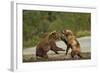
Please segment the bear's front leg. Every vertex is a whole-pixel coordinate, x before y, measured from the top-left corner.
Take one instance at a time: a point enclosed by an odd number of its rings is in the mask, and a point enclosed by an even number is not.
[[[72,47],[70,45],[67,45],[66,53],[65,53],[67,56],[69,49]]]

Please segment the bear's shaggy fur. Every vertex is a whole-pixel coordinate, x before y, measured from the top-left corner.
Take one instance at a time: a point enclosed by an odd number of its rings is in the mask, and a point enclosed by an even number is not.
[[[57,47],[55,41],[59,39],[60,38],[58,33],[55,31],[54,31],[50,33],[41,41],[39,43],[37,46],[36,51],[36,56],[39,57],[48,58],[47,52],[50,50],[54,51],[57,55],[59,53],[56,51],[65,51],[61,48]]]
[[[76,38],[71,30],[65,30],[62,32],[66,38],[62,38],[62,39],[66,44],[67,45],[66,54],[67,55],[69,49],[71,48],[72,49],[71,54],[71,55],[73,59],[75,55],[76,57],[76,55],[81,58],[82,58],[80,46],[80,44]]]

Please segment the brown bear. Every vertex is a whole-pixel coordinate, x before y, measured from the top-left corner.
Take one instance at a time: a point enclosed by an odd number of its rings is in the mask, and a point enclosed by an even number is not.
[[[50,50],[54,51],[57,55],[59,53],[56,51],[65,51],[61,48],[57,47],[55,42],[58,40],[60,39],[58,38],[60,38],[58,33],[55,31],[54,31],[50,33],[41,41],[40,41],[36,48],[36,55],[37,57],[48,58],[47,52]]]
[[[76,55],[81,58],[82,58],[80,46],[80,44],[76,38],[71,30],[64,30],[62,33],[64,34],[65,38],[61,38],[65,43],[67,45],[66,54],[66,56],[70,48],[72,49],[71,54],[71,55],[73,59]]]

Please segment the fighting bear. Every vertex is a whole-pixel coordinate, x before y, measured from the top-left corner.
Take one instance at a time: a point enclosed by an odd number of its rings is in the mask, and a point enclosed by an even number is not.
[[[36,57],[48,58],[47,52],[50,50],[54,51],[57,55],[59,53],[56,51],[66,51],[61,48],[57,47],[56,43],[55,43],[58,39],[59,41],[60,36],[58,35],[60,34],[55,31],[54,31],[50,33],[41,41],[40,41],[36,48]]]
[[[81,58],[83,57],[81,54],[80,44],[76,38],[71,30],[63,30],[62,35],[63,33],[65,37],[60,39],[63,41],[64,41],[67,46],[66,52],[66,56],[70,48],[72,49],[71,54],[71,55],[73,59],[75,55],[76,57],[76,55]]]

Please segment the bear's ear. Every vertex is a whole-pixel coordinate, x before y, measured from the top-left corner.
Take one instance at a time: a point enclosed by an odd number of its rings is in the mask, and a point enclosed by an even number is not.
[[[53,32],[52,31],[50,35],[54,35],[58,32],[54,31]]]
[[[53,38],[57,33],[58,32],[54,31],[49,34],[49,39]]]
[[[68,34],[73,36],[73,32],[70,30],[66,30]]]

